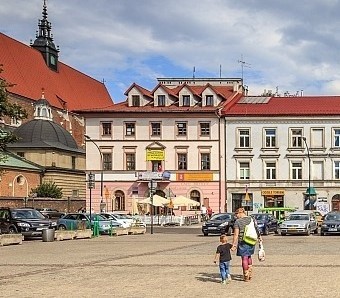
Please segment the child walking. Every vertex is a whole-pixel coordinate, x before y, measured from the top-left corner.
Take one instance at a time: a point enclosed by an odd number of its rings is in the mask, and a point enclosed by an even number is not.
[[[220,239],[221,244],[217,247],[215,256],[214,261],[215,265],[218,261],[219,262],[219,266],[221,278],[221,283],[224,284],[229,283],[231,280],[230,272],[229,268],[231,259],[231,250],[232,246],[231,244],[227,242],[227,237],[226,235],[222,235],[221,234]]]

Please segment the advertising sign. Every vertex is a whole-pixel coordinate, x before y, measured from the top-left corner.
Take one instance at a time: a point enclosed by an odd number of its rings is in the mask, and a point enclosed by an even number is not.
[[[149,161],[160,161],[165,160],[165,151],[162,149],[147,149],[146,152],[146,160]]]

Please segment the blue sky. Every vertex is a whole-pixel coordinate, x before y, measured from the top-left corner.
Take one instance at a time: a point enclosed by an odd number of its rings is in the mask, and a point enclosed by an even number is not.
[[[192,77],[195,66],[195,77],[220,77],[220,67],[222,77],[241,77],[241,60],[247,63],[243,69],[244,84],[249,86],[249,95],[259,95],[265,90],[277,90],[282,96],[284,93],[295,94],[302,89],[304,95],[340,95],[340,61],[339,57],[340,41],[340,19],[338,15],[340,8],[340,1],[334,0],[244,0],[240,1],[222,0],[170,0],[166,1],[150,0],[47,0],[48,18],[51,23],[55,44],[60,46],[60,60],[69,65],[105,83],[114,101],[119,102],[125,99],[124,93],[133,82],[151,90],[156,86],[158,77]],[[26,44],[34,40],[38,21],[41,17],[43,0],[1,0],[0,11],[0,31]]]

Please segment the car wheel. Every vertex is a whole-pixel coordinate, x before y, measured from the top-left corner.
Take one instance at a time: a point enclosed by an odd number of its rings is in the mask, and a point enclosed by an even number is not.
[[[268,226],[265,226],[264,229],[263,234],[265,235],[269,235],[269,230]]]
[[[274,232],[275,234],[279,234],[279,232],[277,228],[276,228]]]
[[[321,236],[325,236],[325,233],[321,231],[320,234]]]
[[[15,226],[11,226],[10,228],[9,226],[8,233],[10,234],[14,234],[18,233],[16,227]]]
[[[310,235],[310,231],[311,232],[309,227],[308,227],[306,232],[305,235],[308,236]]]
[[[203,233],[204,236],[208,236],[208,233]]]
[[[229,226],[227,230],[227,233],[225,233],[229,236],[232,235],[233,230],[231,226]]]
[[[281,236],[286,236],[286,232],[281,232]]]
[[[314,234],[318,234],[318,227],[314,230]]]
[[[58,230],[66,230],[66,226],[64,225],[59,225],[58,228]]]

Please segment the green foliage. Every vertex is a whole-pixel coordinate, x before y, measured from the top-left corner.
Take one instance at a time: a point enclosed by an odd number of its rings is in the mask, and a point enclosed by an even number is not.
[[[54,182],[47,182],[43,183],[36,188],[31,190],[31,194],[34,193],[36,193],[37,197],[48,197],[52,198],[61,199],[63,194],[62,192],[62,188],[58,187]]]

